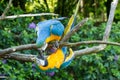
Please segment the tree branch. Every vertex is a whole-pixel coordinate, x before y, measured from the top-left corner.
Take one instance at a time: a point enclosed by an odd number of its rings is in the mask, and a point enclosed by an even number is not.
[[[1,15],[0,20],[7,19],[11,19],[23,17],[27,17],[40,16],[49,15],[58,16],[58,14],[50,13],[41,13],[37,14],[23,14],[19,15],[7,16],[3,18],[2,17]]]
[[[4,55],[12,53],[18,51],[31,49],[37,49],[36,44],[26,44],[28,45],[24,45],[16,46],[14,47],[1,50],[0,51],[0,57],[4,56]]]
[[[0,57],[2,57],[6,55],[7,54],[8,54],[18,51],[32,49],[37,49],[37,48],[36,44],[28,44],[26,45],[14,46],[14,47],[1,50],[0,51]],[[98,41],[97,40],[95,41],[85,41],[73,43],[66,42],[60,43],[60,46],[70,46],[68,47],[74,46],[78,46],[84,44],[104,44],[113,45],[120,46],[120,43],[114,42]],[[87,47],[87,49],[88,49],[88,48]],[[94,49],[93,48],[93,50],[94,50]],[[95,50],[96,50],[96,49],[95,48]]]
[[[112,25],[112,24],[114,17],[115,10],[117,6],[118,2],[118,0],[113,0],[112,4],[111,2],[111,7],[110,12],[107,23],[107,26],[103,37],[103,41],[107,41],[109,37]]]
[[[33,58],[34,60],[36,57],[36,55],[26,54],[24,54],[16,52],[15,53],[9,54],[8,54],[5,56],[1,58],[10,59],[21,61],[28,62],[34,62]]]
[[[98,46],[94,46],[91,48],[87,48],[80,50],[74,51],[75,55],[74,53],[74,56],[78,56],[79,55],[80,56],[92,53],[94,53],[98,52],[105,49],[100,45]]]
[[[34,62],[34,60],[36,57],[36,55],[25,54],[19,53],[10,53],[12,54],[8,54],[4,56],[2,56],[2,58],[11,59],[21,61],[30,62]],[[98,47],[94,46],[93,48],[88,48],[76,51],[74,51],[74,55],[75,57],[78,56],[87,55],[85,54],[94,53],[100,51],[101,51],[101,46],[96,46]]]
[[[36,57],[36,55],[25,54],[19,53],[13,53],[9,54],[5,55],[7,56],[2,56],[2,58],[11,59],[21,61],[30,62],[34,62],[34,60]],[[98,47],[94,46],[93,48],[88,48],[76,51],[74,51],[74,56],[76,57],[77,56],[81,56],[86,54],[93,53],[100,51],[101,47],[102,46],[96,46]]]

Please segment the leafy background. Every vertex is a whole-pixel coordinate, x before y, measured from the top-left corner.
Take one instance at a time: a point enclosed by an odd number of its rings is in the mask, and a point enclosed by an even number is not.
[[[118,46],[112,46],[108,45],[106,49],[98,53],[91,54],[89,55],[79,56],[74,59],[69,67],[65,68],[66,69],[56,71],[55,75],[51,77],[47,75],[44,73],[38,72],[35,67],[34,63],[18,61],[14,60],[0,59],[0,75],[4,75],[9,77],[7,78],[10,80],[38,80],[36,79],[45,80],[52,80],[50,79],[57,80],[104,80],[102,79],[111,80],[119,80],[120,78],[120,57],[119,59],[120,50]],[[81,8],[79,11],[77,17],[76,23],[81,20],[85,17],[89,17],[90,18],[88,22],[77,32],[73,35],[71,37],[69,40],[71,42],[75,42],[87,40],[101,40],[104,33],[105,25],[106,27],[107,14],[109,14],[110,13],[106,10],[109,10],[109,6],[108,4],[113,0],[99,0],[87,1],[88,0],[84,1],[83,12]],[[57,18],[54,16],[42,16],[40,17],[33,17],[21,18],[5,20],[0,21],[0,49],[3,49],[14,46],[18,46],[22,44],[35,43],[36,38],[36,34],[34,30],[29,28],[28,27],[29,24],[33,22],[37,24],[38,22],[44,20],[42,19],[46,19]],[[75,9],[76,4],[78,0],[49,0],[13,0],[13,3],[8,12],[7,15],[12,15],[28,13],[36,13],[51,12],[56,13],[61,15],[59,16],[65,16],[69,18],[73,13]],[[113,22],[112,30],[109,41],[111,41],[120,42],[120,31],[119,33],[120,25],[120,21],[119,23],[120,17],[120,2],[119,2],[115,15],[114,24]],[[8,4],[8,0],[1,0],[0,3],[0,16]],[[82,49],[93,46],[93,44],[89,45],[82,45],[75,47],[72,48],[75,50]],[[25,51],[21,51],[21,53],[28,54],[38,54],[36,51],[32,50],[27,50]],[[68,19],[62,21],[63,24],[66,25],[68,21]]]

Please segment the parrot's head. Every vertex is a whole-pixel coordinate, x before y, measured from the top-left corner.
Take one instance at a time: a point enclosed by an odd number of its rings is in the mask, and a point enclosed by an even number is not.
[[[38,47],[42,47],[44,44],[48,43],[53,40],[60,40],[61,37],[64,31],[64,27],[60,21],[56,20],[46,20],[38,23],[36,28],[37,32],[37,38],[36,43]]]

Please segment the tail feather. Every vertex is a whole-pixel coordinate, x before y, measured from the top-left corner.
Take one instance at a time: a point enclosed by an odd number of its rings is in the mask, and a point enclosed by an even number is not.
[[[73,59],[74,55],[73,51],[70,47],[69,52],[69,56],[66,57],[65,62]]]
[[[73,29],[75,21],[77,13],[79,9],[80,1],[82,0],[79,0],[74,14],[73,14],[69,20],[69,21],[64,31],[64,33],[63,38],[71,29],[72,27]]]
[[[66,57],[64,62],[61,66],[60,68],[62,69],[65,68],[70,65],[70,64],[74,57],[74,54],[71,48],[69,50],[69,56]]]

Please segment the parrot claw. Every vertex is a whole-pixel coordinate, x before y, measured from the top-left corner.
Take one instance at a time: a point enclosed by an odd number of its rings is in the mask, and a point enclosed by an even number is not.
[[[38,55],[36,60],[37,64],[44,66],[47,66],[48,64],[48,63],[46,59],[43,54],[45,52],[43,50],[39,50],[39,55]]]
[[[43,59],[45,59],[43,53],[45,52],[43,50],[39,49],[38,48],[39,52],[39,56],[38,54],[37,58],[45,60]]]
[[[57,52],[55,51],[59,48],[59,44],[58,41],[52,41],[54,42],[50,42],[48,45],[47,49],[46,50],[49,55],[55,52]]]
[[[48,44],[46,43],[40,48],[38,48],[39,53],[38,58],[45,60],[43,59],[45,59],[43,53],[44,53],[46,48],[47,48]]]
[[[57,48],[59,48],[59,42],[57,41],[55,41],[54,47]]]

